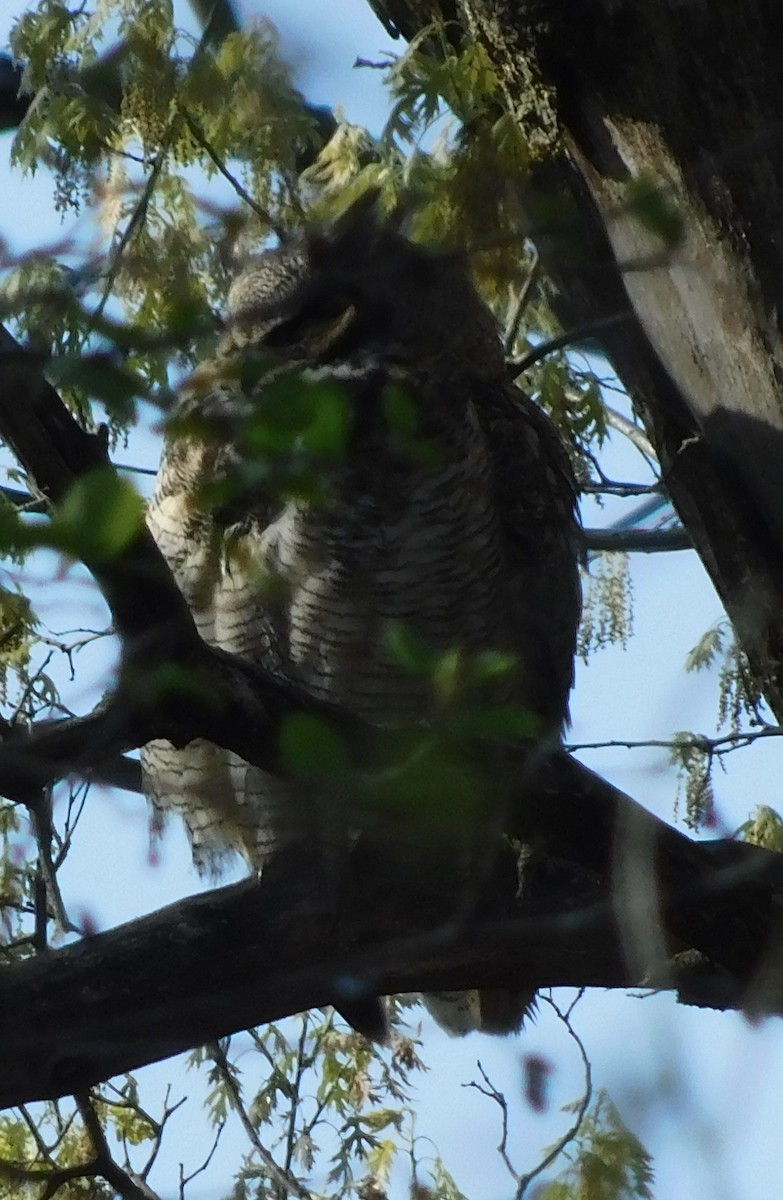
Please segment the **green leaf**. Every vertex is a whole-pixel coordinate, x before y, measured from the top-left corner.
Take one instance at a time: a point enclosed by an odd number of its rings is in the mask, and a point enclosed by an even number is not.
[[[409,392],[404,388],[394,385],[388,385],[383,389],[382,404],[384,413],[389,429],[406,441],[415,438],[419,431],[419,415],[415,404]]]
[[[198,669],[184,667],[175,663],[164,663],[154,669],[133,679],[133,686],[138,700],[155,704],[166,699],[181,696],[217,707],[221,702],[212,682]]]
[[[344,740],[326,720],[310,714],[296,713],[287,718],[280,732],[279,747],[283,763],[294,775],[327,780],[344,777],[350,772],[352,765],[351,755]]]
[[[389,1108],[377,1108],[363,1115],[362,1122],[365,1128],[374,1132],[381,1132],[391,1127],[399,1131],[403,1118],[403,1114],[399,1109]]]
[[[454,736],[489,738],[493,740],[512,741],[523,740],[540,736],[544,723],[539,715],[523,706],[509,703],[505,705],[498,705],[482,710],[461,714],[448,723],[448,730]]]
[[[395,385],[386,385],[382,395],[382,406],[389,432],[388,443],[392,451],[407,457],[410,461],[423,468],[434,467],[442,460],[443,450],[436,440],[422,435],[420,427],[420,417],[416,402],[409,390]]]
[[[578,1133],[572,1151],[572,1161],[560,1177],[546,1188],[543,1193],[547,1200],[560,1200],[560,1196],[588,1197],[592,1200],[652,1200],[653,1175],[650,1155],[632,1131],[624,1124],[615,1107],[604,1091],[600,1090]]]
[[[387,741],[389,767],[365,775],[361,780],[362,797],[367,806],[385,814],[393,819],[409,820],[424,828],[436,829],[439,837],[460,837],[468,823],[475,818],[478,805],[485,801],[487,782],[479,764],[461,752],[460,746],[429,731],[407,729],[389,732]]]
[[[478,684],[493,681],[507,676],[512,673],[517,664],[517,656],[508,652],[496,650],[490,650],[477,653],[470,659],[470,681]]]
[[[321,458],[338,459],[344,456],[346,447],[349,427],[349,417],[347,401],[342,389],[335,384],[325,383],[308,384],[308,393],[304,407],[310,419],[300,436],[301,444],[307,451]]]
[[[392,1168],[400,1149],[398,1145],[392,1138],[380,1140],[367,1154],[367,1166],[376,1182],[386,1183],[390,1177]]]
[[[421,677],[431,676],[443,652],[433,647],[431,643],[412,630],[406,622],[393,620],[387,623],[384,634],[386,646],[396,663],[411,675]]]
[[[86,562],[109,561],[121,553],[144,527],[144,504],[132,485],[107,467],[99,469],[77,480],[55,511],[42,544],[48,544]]]
[[[122,1139],[132,1145],[140,1145],[152,1141],[156,1135],[156,1130],[149,1117],[134,1108],[133,1104],[123,1105],[114,1105],[109,1101],[99,1103],[99,1111],[104,1120],[112,1125],[118,1139]]]
[[[245,432],[245,440],[251,448],[275,455],[298,446],[317,458],[334,459],[344,456],[349,426],[349,414],[347,400],[342,388],[333,382],[323,381],[311,382],[291,373],[266,384],[256,411],[248,422]]]
[[[55,510],[49,521],[25,521],[12,508],[0,508],[0,546],[17,551],[43,547],[56,550],[88,563],[110,561],[124,550],[144,526],[144,504],[131,484],[117,476],[110,467],[98,469],[78,479]]]
[[[145,380],[139,375],[112,361],[109,355],[97,353],[89,355],[67,355],[51,359],[47,365],[46,375],[51,384],[59,389],[64,387],[73,388],[103,403],[110,414],[123,421],[129,420],[133,413],[135,400],[148,394],[149,388]]]
[[[459,648],[453,648],[439,654],[431,673],[434,690],[440,703],[446,705],[454,701],[464,691],[465,679],[465,656]]]
[[[737,835],[745,841],[760,846],[777,853],[783,853],[783,818],[773,809],[768,806],[763,805],[756,807],[751,817],[738,828]]]

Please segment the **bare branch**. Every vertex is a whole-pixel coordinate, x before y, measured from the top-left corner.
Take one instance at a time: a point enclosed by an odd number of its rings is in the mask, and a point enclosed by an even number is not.
[[[122,1200],[162,1200],[143,1180],[136,1178],[117,1164],[111,1154],[102,1124],[96,1113],[89,1095],[85,1093],[75,1095],[76,1105],[93,1146],[95,1157],[92,1163],[92,1175],[98,1175],[106,1180]]]
[[[26,1167],[6,1160],[0,1160],[0,1178],[23,1184],[38,1184],[44,1186],[40,1196],[41,1200],[49,1200],[66,1183],[72,1180],[83,1178],[94,1178],[98,1173],[92,1163],[74,1165],[56,1169]]]
[[[532,260],[528,274],[521,288],[511,309],[504,333],[503,342],[504,350],[507,355],[512,353],[523,315],[540,278],[540,267],[538,253],[534,250],[532,254]]]
[[[591,528],[583,531],[583,545],[588,552],[635,552],[650,553],[689,550],[694,548],[686,530],[680,526],[669,529],[644,530],[638,529],[620,530]]]
[[[621,312],[602,318],[587,322],[575,328],[540,343],[519,359],[509,361],[507,365],[509,377],[515,379],[548,356],[575,345],[592,340],[600,333],[611,327],[627,322],[632,318],[626,313]]]
[[[34,805],[41,788],[67,774],[91,774],[94,764],[98,767],[96,774],[100,774],[100,764],[109,757],[142,744],[143,733],[133,731],[124,704],[115,702],[97,710],[88,716],[48,722],[39,722],[31,729],[21,726],[15,727],[0,745],[0,792],[11,799]]]
[[[62,500],[77,478],[97,469],[106,469],[108,464],[103,440],[80,427],[42,376],[38,359],[21,348],[6,330],[0,327],[0,436],[51,503]],[[108,563],[86,560],[110,608],[118,635],[133,640],[162,625],[175,625],[186,631],[192,623],[187,606],[151,536],[142,532],[123,555]]]
[[[542,1159],[531,1171],[519,1177],[515,1200],[521,1200],[531,1183],[550,1166],[563,1151],[577,1136],[585,1119],[593,1095],[591,1064],[583,1042],[573,1027],[570,1020],[571,1005],[567,1012],[563,1012],[550,997],[542,997],[544,1001],[549,1004],[563,1024],[572,1040],[576,1043],[580,1054],[584,1075],[584,1088],[573,1122]]]
[[[461,1086],[473,1088],[494,1101],[501,1110],[501,1140],[497,1148],[499,1153],[506,1168],[516,1183],[519,1183],[519,1174],[513,1164],[508,1153],[508,1105],[505,1095],[496,1088],[488,1076],[482,1064],[479,1059],[477,1066],[483,1081],[483,1085],[474,1080]]]
[[[181,1162],[179,1165],[179,1192],[180,1200],[185,1200],[185,1189],[190,1182],[200,1174],[206,1171],[216,1151],[226,1124],[225,1120],[221,1120],[217,1126],[214,1139],[209,1150],[199,1166],[189,1173],[185,1175],[184,1166]]]
[[[149,173],[125,228],[112,249],[103,289],[99,302],[92,315],[92,322],[97,321],[102,315],[110,296],[126,251],[136,235],[144,226],[151,201],[169,150],[173,134],[173,123],[170,121],[151,166]]]
[[[602,478],[598,483],[581,484],[580,489],[582,493],[590,495],[614,495],[624,498],[639,496],[661,495],[661,485],[657,483],[649,484],[641,484],[626,482],[613,481]]]
[[[286,237],[286,231],[268,210],[263,209],[232,173],[228,169],[220,156],[208,139],[201,126],[191,114],[184,112],[184,119],[187,126],[199,146],[203,149],[218,171],[230,184],[238,196],[255,214],[266,228],[272,232],[283,242]]]
[[[604,404],[604,414],[607,425],[627,438],[651,464],[657,465],[657,456],[653,446],[643,429],[611,406]]]
[[[49,787],[41,789],[38,796],[29,801],[27,806],[38,851],[38,869],[44,893],[45,917],[51,910],[60,932],[78,932],[78,928],[68,916],[60,889],[52,856],[51,796]]]
[[[1,486],[0,491],[2,497],[22,510],[29,513],[45,513],[48,508],[46,501],[42,499],[32,496],[31,494],[20,489],[9,486]]]
[[[778,726],[764,726],[757,729],[738,731],[713,737],[701,734],[690,734],[687,738],[649,739],[613,739],[595,742],[569,743],[566,748],[572,753],[588,750],[615,748],[659,748],[671,751],[682,748],[685,743],[706,754],[721,754],[733,749],[746,747],[761,739],[783,737],[783,730]]]

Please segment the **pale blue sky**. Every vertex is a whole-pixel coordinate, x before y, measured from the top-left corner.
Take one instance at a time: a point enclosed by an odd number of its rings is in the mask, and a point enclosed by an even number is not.
[[[655,1156],[657,1200],[772,1200],[783,1193],[783,1095],[777,1082],[783,1069],[783,1023],[772,1020],[753,1027],[740,1016],[678,1009],[669,996],[643,1000],[592,992],[573,1016],[593,1062],[596,1086],[607,1086],[625,1117]],[[678,729],[713,731],[716,705],[715,680],[682,674],[685,653],[721,614],[720,604],[694,553],[633,557],[635,635],[627,651],[615,647],[594,656],[587,668],[580,665],[573,701],[573,740],[666,737]],[[500,1200],[511,1192],[495,1151],[500,1129],[491,1102],[460,1086],[476,1077],[477,1058],[510,1099],[519,1094],[522,1055],[541,1054],[553,1061],[552,1111],[539,1117],[519,1103],[513,1112],[512,1141],[518,1166],[527,1170],[568,1121],[556,1108],[578,1094],[580,1079],[575,1054],[553,1016],[545,1011],[531,1029],[505,1042],[479,1037],[451,1042],[425,1019],[425,1055],[432,1069],[420,1082],[419,1134],[432,1136],[471,1200]],[[142,800],[125,795],[92,793],[87,824],[62,875],[66,899],[75,915],[88,910],[102,929],[198,888],[181,831],[171,831],[156,869],[147,867],[146,819]],[[386,110],[376,73],[353,70],[354,59],[394,47],[363,0],[350,0],[328,7],[313,0],[272,0],[242,7],[245,17],[265,11],[280,27],[284,52],[297,69],[301,88],[316,103],[342,104],[350,118],[379,129]],[[31,180],[8,175],[9,136],[0,139],[0,234],[15,252],[63,236],[51,206],[51,183],[44,171]],[[732,757],[727,775],[715,777],[720,816],[729,828],[738,825],[755,803],[779,804],[780,749],[771,742]],[[676,779],[664,751],[614,750],[585,753],[585,761],[661,815],[672,818]],[[91,600],[78,571],[57,582],[49,576],[39,601],[51,623],[61,628],[100,620],[100,602]],[[167,1198],[176,1195],[176,1162],[196,1163],[206,1138],[190,1106],[173,1120],[165,1153],[151,1183]],[[191,1189],[192,1200],[210,1200],[228,1189],[240,1142],[232,1133],[209,1171]],[[164,1082],[176,1075],[180,1092],[196,1093],[177,1065],[163,1064],[138,1073],[140,1083],[160,1095]],[[605,469],[619,478],[639,478],[640,458],[623,444],[611,444]],[[0,45],[4,45],[12,16],[27,6],[7,0],[0,14]],[[111,665],[103,650],[88,663],[93,681],[107,681]],[[122,457],[155,457],[150,438],[144,436]],[[619,501],[587,519],[607,522],[624,511]],[[73,705],[90,702],[82,680]],[[184,21],[190,16],[181,3],[176,6]]]

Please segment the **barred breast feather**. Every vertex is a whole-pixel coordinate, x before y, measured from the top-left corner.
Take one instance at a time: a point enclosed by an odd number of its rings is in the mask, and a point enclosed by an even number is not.
[[[205,489],[242,459],[241,418],[227,420],[211,440],[180,422],[167,440],[147,520],[207,640],[371,721],[426,720],[433,704],[430,686],[401,667],[388,646],[389,623],[402,622],[433,647],[510,651],[517,663],[507,694],[539,715],[554,737],[566,721],[579,604],[574,485],[567,454],[547,417],[507,380],[495,322],[475,293],[462,259],[421,250],[387,227],[366,206],[351,212],[336,226],[255,258],[231,288],[228,327],[217,358],[215,391],[183,402],[183,412],[241,414],[263,398],[266,381],[282,368],[300,379],[332,383],[345,399],[349,430],[344,458],[331,466],[322,503],[296,499],[253,484],[220,510],[210,510]],[[179,751],[159,740],[143,751],[144,786],[158,813],[178,812],[185,819],[199,870],[217,873],[227,854],[238,853],[257,871],[282,847],[313,836],[313,798],[218,747],[195,741]],[[479,992],[433,998],[435,1017],[454,1033],[478,1026],[503,1031],[516,1027],[531,996],[510,992]],[[422,455],[401,443],[388,419],[389,394],[403,395],[415,416]],[[249,386],[233,364],[272,358],[271,376],[256,370]]]

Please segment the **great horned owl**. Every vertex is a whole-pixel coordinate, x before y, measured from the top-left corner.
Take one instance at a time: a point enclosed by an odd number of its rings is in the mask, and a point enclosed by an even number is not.
[[[548,730],[558,735],[567,716],[579,606],[574,483],[567,454],[550,421],[508,380],[495,320],[474,290],[463,257],[421,249],[381,220],[367,199],[354,205],[335,225],[254,257],[229,290],[227,327],[216,364],[223,383],[184,402],[185,413],[224,417],[224,433],[207,438],[181,431],[169,434],[147,520],[208,642],[247,658],[378,725],[401,717],[426,720],[431,697],[427,685],[397,662],[386,635],[390,622],[401,622],[434,647],[509,650],[516,661],[509,696],[540,716]],[[229,751],[198,741],[179,751],[166,742],[154,742],[142,754],[146,791],[158,811],[176,810],[184,817],[199,870],[215,870],[225,852],[237,851],[259,871],[274,852],[304,836],[293,785],[249,765]],[[347,401],[350,425],[344,459],[332,467],[323,502],[281,498],[256,482],[217,513],[205,501],[204,488],[242,459],[236,414],[263,396],[280,368],[334,384]],[[484,991],[424,997],[437,1020],[453,1034],[479,1028],[501,1033],[518,1028],[531,994]],[[436,451],[423,457],[393,443],[386,404],[391,388],[414,403],[419,435]],[[259,357],[268,374],[241,371]]]

